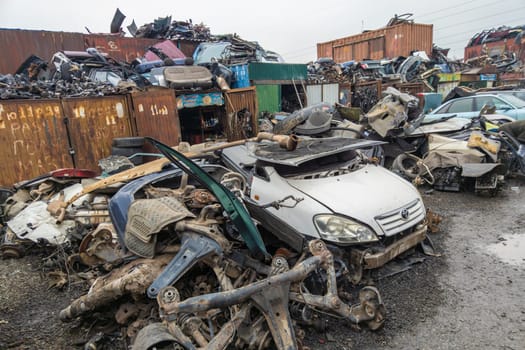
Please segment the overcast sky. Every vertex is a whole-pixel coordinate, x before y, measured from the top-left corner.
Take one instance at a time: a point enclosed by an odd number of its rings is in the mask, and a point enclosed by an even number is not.
[[[212,34],[236,33],[246,40],[257,41],[266,49],[278,52],[289,62],[305,63],[316,58],[316,43],[323,42],[383,27],[394,14],[412,13],[416,23],[434,24],[434,43],[441,47],[451,49],[449,57],[462,58],[464,48],[473,35],[483,30],[496,27],[525,25],[525,0],[469,0],[465,1],[451,0],[428,1],[418,0],[377,0],[373,1],[323,0],[319,1],[277,0],[248,1],[244,0],[220,1],[201,0],[179,1],[94,0],[80,1],[52,0],[37,1],[21,0],[0,0],[0,28],[13,28],[87,33],[85,26],[93,33],[106,33],[110,31],[110,23],[117,7],[126,15],[123,25],[124,30],[134,19],[138,27],[161,17],[172,16],[172,20],[186,20],[191,18],[194,24],[204,22],[210,29]]]

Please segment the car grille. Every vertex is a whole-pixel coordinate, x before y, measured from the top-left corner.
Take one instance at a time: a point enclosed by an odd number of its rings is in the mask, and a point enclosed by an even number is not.
[[[425,209],[421,200],[417,199],[416,200],[395,210],[389,212],[376,217],[375,218],[376,222],[379,224],[386,236],[391,236],[415,225],[425,218]]]

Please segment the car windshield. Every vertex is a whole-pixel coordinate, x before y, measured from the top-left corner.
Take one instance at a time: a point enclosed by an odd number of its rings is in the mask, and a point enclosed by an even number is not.
[[[501,98],[513,105],[517,108],[525,108],[525,101],[524,101],[519,98],[512,95],[503,95],[505,96],[501,96]]]
[[[220,42],[218,43],[214,43],[202,44],[195,53],[194,60],[195,64],[210,63],[212,60],[212,58],[216,58],[217,60],[221,59],[226,47],[232,45],[228,42]]]

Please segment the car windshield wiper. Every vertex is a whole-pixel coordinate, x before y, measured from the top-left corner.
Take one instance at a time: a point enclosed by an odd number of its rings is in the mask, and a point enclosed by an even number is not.
[[[457,116],[457,114],[453,114],[453,115],[442,117],[438,119],[434,119],[428,122],[422,121],[421,125],[428,125],[437,123],[445,121],[453,118]]]

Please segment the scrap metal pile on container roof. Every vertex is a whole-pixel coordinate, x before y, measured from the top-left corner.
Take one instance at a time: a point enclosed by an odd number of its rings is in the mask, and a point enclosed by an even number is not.
[[[129,93],[129,88],[136,87],[136,83],[130,80],[135,74],[129,65],[116,62],[105,57],[95,49],[88,49],[87,52],[70,52],[70,57],[66,56],[67,51],[56,53],[50,60],[54,63],[50,66],[48,62],[39,57],[32,55],[23,62],[15,74],[0,75],[0,99],[24,99],[47,98],[102,96],[124,94]],[[102,73],[105,79],[98,79],[96,75]],[[113,75],[117,80],[111,79]],[[75,61],[74,56],[78,56]]]
[[[140,27],[137,26],[134,20],[132,22],[127,28],[130,34],[135,37],[140,38],[167,39],[184,39],[207,40],[210,38],[210,28],[201,22],[200,24],[194,24],[191,19],[184,21],[176,20],[172,21],[172,16],[167,16],[165,17],[160,17],[150,23],[145,24]],[[124,35],[125,33],[121,27],[126,17],[117,7],[110,26],[110,32],[113,34],[117,34]]]
[[[490,65],[495,65],[498,72],[513,72],[522,71],[524,67],[525,53],[525,45],[523,40],[525,36],[525,25],[512,27],[503,26],[486,30],[475,34],[469,41],[465,49],[465,58],[466,62],[480,66]]]
[[[171,16],[160,18],[151,23],[143,25],[134,31],[133,28],[133,24],[127,28],[134,37],[143,38],[152,38],[159,39],[163,38],[168,39],[184,39],[207,40],[211,38],[210,29],[204,23],[194,24],[191,19],[187,21],[171,21]]]
[[[308,81],[315,83],[334,83],[332,82],[357,84],[362,82],[379,80],[385,83],[410,83],[421,82],[428,86],[429,91],[435,91],[437,86],[437,74],[444,71],[448,72],[457,70],[458,65],[452,62],[448,62],[438,48],[433,51],[435,54],[432,58],[428,58],[423,52],[415,53],[411,56],[407,57],[400,57],[393,59],[354,61],[350,61],[339,64],[330,58],[322,58],[308,65]]]
[[[24,76],[7,74],[9,75],[0,75],[0,100],[13,99],[55,98],[68,97],[76,97],[99,96],[126,94],[129,91],[125,88],[114,86],[106,82],[99,82],[90,80],[85,78],[70,82],[65,80],[42,80],[30,81]]]

